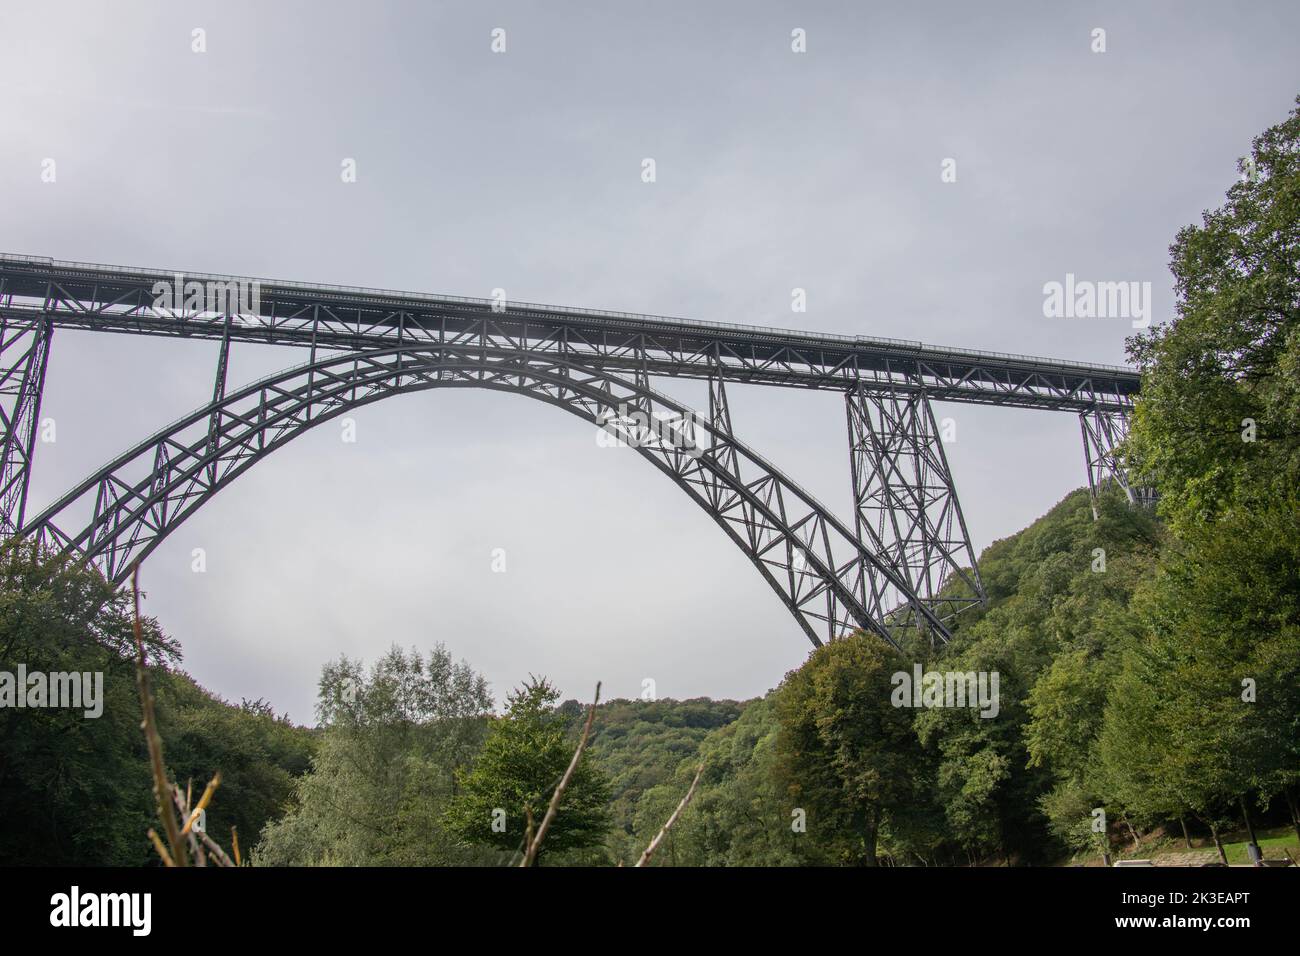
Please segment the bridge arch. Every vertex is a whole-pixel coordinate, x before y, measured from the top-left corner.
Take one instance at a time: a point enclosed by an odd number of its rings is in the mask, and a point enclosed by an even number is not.
[[[333,355],[268,376],[188,414],[110,461],[22,527],[21,535],[95,563],[116,585],[196,510],[255,463],[310,428],[385,397],[436,388],[483,388],[520,394],[565,409],[631,445],[699,504],[742,550],[777,593],[815,646],[859,626],[894,643],[883,602],[891,586],[942,640],[949,636],[945,626],[887,559],[863,543],[827,509],[731,433],[728,415],[710,421],[644,383],[552,355],[492,346],[478,339],[461,346],[414,345]],[[76,516],[89,509],[88,521]]]

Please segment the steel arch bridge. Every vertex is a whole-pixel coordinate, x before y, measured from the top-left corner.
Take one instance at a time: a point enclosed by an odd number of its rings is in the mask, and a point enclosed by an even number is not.
[[[91,562],[118,584],[181,523],[248,468],[311,427],[392,395],[438,388],[482,388],[516,393],[563,408],[635,448],[707,512],[756,567],[815,645],[860,627],[894,643],[899,628],[915,626],[944,642],[953,616],[985,598],[932,403],[933,399],[1073,411],[1080,416],[1088,477],[1094,500],[1104,482],[1116,482],[1133,503],[1147,503],[1151,495],[1131,485],[1116,454],[1140,380],[1133,370],[995,353],[940,349],[914,343],[515,303],[73,263],[21,256],[0,256],[0,536],[28,538]],[[60,326],[104,332],[206,338],[219,342],[212,401],[120,454],[33,518],[25,506],[53,331]],[[727,399],[726,382],[840,390],[845,395],[855,515],[848,526],[735,435]],[[308,362],[228,392],[226,373],[231,344],[242,341],[307,348]],[[650,375],[708,379],[709,408],[699,414],[650,386]]]

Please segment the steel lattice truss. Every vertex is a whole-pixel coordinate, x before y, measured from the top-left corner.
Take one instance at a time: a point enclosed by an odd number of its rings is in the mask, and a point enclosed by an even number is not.
[[[856,526],[860,540],[865,537],[879,553],[889,555],[915,594],[945,622],[965,608],[984,602],[985,595],[931,403],[924,393],[873,393],[859,387],[846,396]],[[913,604],[905,593],[898,593],[888,606],[899,610],[886,616],[892,620],[909,621]]]
[[[887,595],[909,592],[907,583],[886,558],[866,548],[830,512],[737,439],[720,421],[707,421],[679,403],[636,382],[607,373],[524,352],[485,348],[435,349],[414,347],[334,356],[281,373],[224,396],[147,439],[80,484],[23,528],[23,534],[63,552],[85,555],[117,584],[195,510],[248,468],[308,428],[363,405],[400,393],[442,387],[477,387],[513,392],[555,405],[597,425],[640,452],[700,504],[754,563],[816,645],[860,627],[893,641],[882,607]],[[949,635],[939,618],[918,600],[914,611],[941,640]]]
[[[1124,413],[1102,410],[1080,412],[1080,416],[1089,486],[1093,503],[1093,515],[1097,516],[1097,500],[1106,483],[1113,482],[1122,490],[1130,504],[1148,507],[1154,504],[1155,494],[1153,489],[1137,486],[1131,482],[1127,469],[1117,456],[1117,449],[1128,436],[1128,418]]]
[[[919,342],[815,333],[512,302],[115,267],[0,254],[0,538],[23,535],[94,562],[116,584],[202,504],[259,460],[313,425],[389,395],[440,387],[475,387],[514,392],[564,408],[634,447],[699,503],[747,555],[816,645],[860,626],[893,642],[896,628],[915,625],[944,641],[954,613],[985,597],[930,403],[934,400],[1078,411],[1094,502],[1105,481],[1117,481],[1133,503],[1149,503],[1150,494],[1131,487],[1116,454],[1140,379],[1131,369],[923,345]],[[212,402],[117,457],[30,522],[25,520],[27,492],[51,336],[55,327],[220,341]],[[736,437],[725,388],[726,381],[843,391],[847,398],[855,509],[854,532]],[[227,358],[236,341],[309,348],[310,362],[229,393],[226,381]],[[650,388],[650,376],[708,379],[707,418]],[[160,298],[160,289],[190,290],[197,294]]]

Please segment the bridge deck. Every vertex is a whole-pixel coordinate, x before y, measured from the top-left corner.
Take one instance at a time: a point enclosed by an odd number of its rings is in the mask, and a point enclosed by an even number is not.
[[[1140,384],[1138,372],[1122,366],[1086,364],[1015,354],[942,348],[915,341],[841,335],[515,302],[184,272],[183,280],[211,286],[239,283],[247,296],[231,326],[231,339],[332,350],[385,348],[400,344],[463,345],[476,339],[495,346],[559,355],[606,368],[655,375],[725,379],[783,386],[845,390],[861,383],[877,389],[923,390],[938,400],[1069,410],[1129,408]],[[220,338],[224,333],[223,309],[168,309],[157,307],[159,283],[175,286],[178,274],[163,270],[101,265],[0,253],[0,317],[9,322],[47,313],[56,326],[125,333]]]

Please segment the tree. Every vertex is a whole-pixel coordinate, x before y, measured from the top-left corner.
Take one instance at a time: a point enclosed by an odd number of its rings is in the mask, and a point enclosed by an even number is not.
[[[1153,714],[1127,721],[1118,709],[1108,718],[1113,780],[1137,803],[1169,803],[1157,794],[1169,787],[1198,814],[1215,814],[1255,793],[1263,804],[1279,793],[1285,795],[1300,834],[1295,788],[1300,776],[1300,695],[1297,691],[1300,632],[1300,553],[1294,537],[1300,522],[1300,235],[1300,97],[1289,118],[1257,137],[1224,206],[1180,231],[1170,253],[1179,302],[1175,320],[1130,341],[1130,352],[1143,368],[1143,382],[1126,454],[1133,467],[1159,488],[1162,510],[1177,535],[1142,611],[1149,641],[1133,652],[1135,693],[1156,695]],[[1125,775],[1119,764],[1123,750],[1141,739],[1148,718],[1166,734],[1165,749],[1150,756],[1163,769],[1149,777]]]
[[[569,723],[554,707],[560,693],[544,678],[531,678],[508,697],[505,716],[493,719],[488,735],[470,770],[457,773],[459,791],[444,815],[445,825],[464,842],[514,851],[522,846],[530,812],[535,826],[546,812],[552,794],[572,759],[575,746],[568,733]],[[610,783],[586,753],[577,766],[543,844],[539,860],[559,852],[601,845],[611,823],[609,808]]]
[[[787,866],[834,863],[835,843],[822,840],[822,831],[798,825],[780,768],[782,758],[776,746],[782,728],[774,713],[775,691],[747,703],[737,719],[711,732],[700,744],[697,751],[683,756],[675,776],[646,791],[636,806],[633,844],[643,849],[675,807],[701,762],[705,767],[697,793],[653,860],[652,866]]]
[[[22,542],[10,542],[0,549],[0,671],[16,682],[23,668],[28,674],[70,672],[101,675],[100,715],[86,718],[84,709],[61,707],[15,708],[9,700],[0,710],[0,865],[141,865],[149,852],[143,836],[152,816],[149,775],[140,731],[140,703],[135,691],[130,597],[117,591],[94,570]],[[145,640],[153,660],[177,660],[178,649],[151,620],[145,622]]]
[[[323,667],[316,712],[324,728],[311,771],[298,780],[293,805],[283,818],[269,827],[258,847],[254,862],[266,865],[426,865],[483,863],[487,859],[464,850],[442,824],[441,817],[455,791],[456,772],[466,765],[484,736],[491,700],[485,680],[464,663],[455,663],[446,648],[438,644],[427,657],[394,647],[366,671],[361,662],[341,658]]]
[[[922,757],[909,709],[892,705],[893,673],[911,668],[899,654],[878,637],[859,632],[817,648],[802,667],[788,674],[777,695],[776,713],[783,729],[779,741],[788,793],[795,806],[807,810],[809,827],[833,836],[845,861],[876,866],[879,835],[892,814],[903,811],[918,794],[916,771]]]
[[[674,808],[699,763],[691,763],[709,732],[735,721],[743,707],[734,701],[690,700],[632,700],[614,699],[598,707],[589,752],[593,761],[608,773],[611,783],[612,828],[609,836],[607,859],[632,866]],[[654,866],[687,858],[679,851],[685,818],[670,830],[665,847],[651,859]],[[575,719],[585,716],[585,707],[575,700],[563,703],[558,710]],[[697,799],[706,791],[709,777],[702,778]],[[674,778],[679,769],[684,781]],[[657,792],[652,798],[646,796],[651,789]]]
[[[1177,295],[1177,318],[1129,341],[1130,354],[1143,370],[1143,380],[1127,451],[1130,463],[1160,490],[1160,509],[1178,533],[1233,506],[1287,493],[1300,483],[1300,268],[1300,100],[1295,111],[1255,139],[1250,158],[1242,162],[1242,178],[1229,189],[1225,206],[1203,214],[1201,225],[1182,228],[1170,250]]]
[[[1177,817],[1187,810],[1205,822],[1216,836],[1222,820],[1238,816],[1242,798],[1253,793],[1264,802],[1280,793],[1286,797],[1295,820],[1295,786],[1300,779],[1300,547],[1291,522],[1300,510],[1294,495],[1250,513],[1234,508],[1210,525],[1188,531],[1179,549],[1166,556],[1160,576],[1135,601],[1149,632],[1126,653],[1122,677],[1110,694],[1102,737],[1102,754],[1108,780],[1118,798],[1135,811]]]

